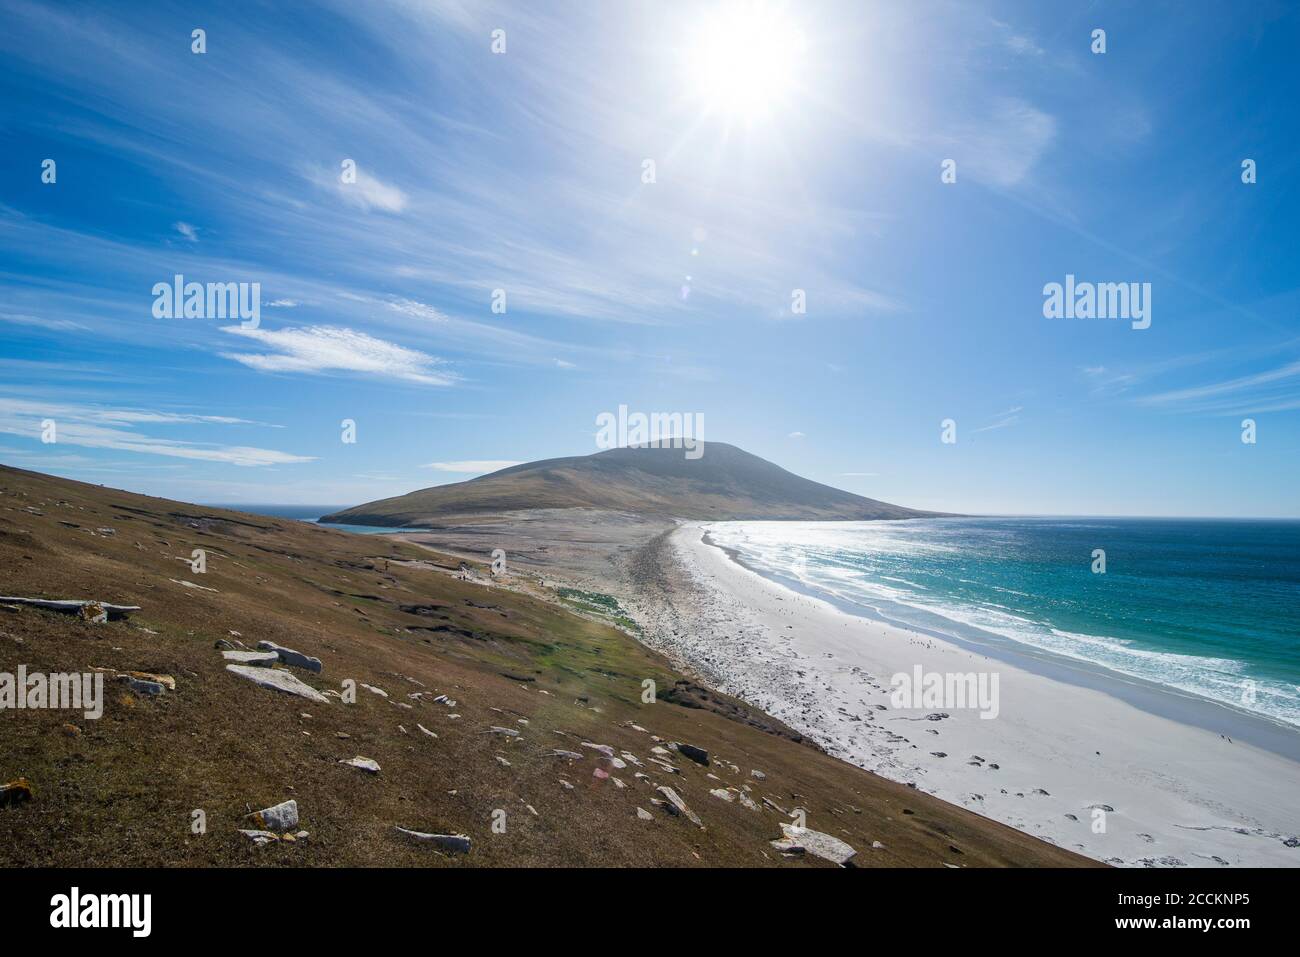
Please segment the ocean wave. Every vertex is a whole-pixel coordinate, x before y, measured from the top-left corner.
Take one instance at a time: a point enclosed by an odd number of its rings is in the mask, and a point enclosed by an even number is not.
[[[837,602],[858,606],[874,616],[912,627],[922,627],[969,643],[991,635],[1011,643],[1173,689],[1300,727],[1300,696],[1294,686],[1252,673],[1249,663],[1236,658],[1162,650],[1129,639],[1059,628],[1038,612],[971,595],[943,595],[924,582],[885,572],[925,554],[934,555],[935,548],[912,541],[902,550],[896,537],[855,529],[836,530],[764,529],[762,534],[738,533],[733,526],[712,539],[735,549],[748,565],[770,576],[791,578]],[[1025,591],[955,576],[952,581],[1027,600],[1037,597]],[[801,538],[805,534],[818,538],[815,550]],[[958,546],[944,546],[944,551],[956,551]]]

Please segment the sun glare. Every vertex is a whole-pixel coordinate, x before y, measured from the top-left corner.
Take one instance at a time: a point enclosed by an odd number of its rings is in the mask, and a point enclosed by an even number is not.
[[[708,111],[754,119],[769,115],[788,103],[797,89],[799,67],[806,48],[805,37],[796,25],[771,4],[758,2],[729,4],[711,13],[692,26],[686,54],[686,79],[689,94],[702,102]]]

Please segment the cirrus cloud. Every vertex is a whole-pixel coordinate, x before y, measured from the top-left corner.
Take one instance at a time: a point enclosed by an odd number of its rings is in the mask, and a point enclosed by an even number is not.
[[[223,352],[222,356],[259,371],[321,374],[338,372],[363,374],[437,386],[449,386],[460,380],[458,375],[442,369],[445,360],[348,328],[329,326],[304,326],[276,330],[227,326],[222,331],[255,341],[271,351],[257,353]]]

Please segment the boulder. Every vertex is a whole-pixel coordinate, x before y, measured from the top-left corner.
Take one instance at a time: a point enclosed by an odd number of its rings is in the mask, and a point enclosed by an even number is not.
[[[287,671],[236,664],[228,664],[225,669],[236,675],[247,679],[262,687],[306,698],[324,704],[329,704],[329,699],[315,689],[306,684]]]
[[[248,819],[259,829],[283,833],[291,830],[297,827],[299,822],[298,808],[296,800],[288,800],[277,805],[249,814]]]
[[[781,823],[783,838],[769,842],[773,847],[783,853],[810,854],[841,866],[849,866],[857,853],[850,845],[830,835],[803,827]]]
[[[279,645],[270,641],[263,640],[258,642],[258,650],[274,653],[282,663],[317,673],[322,672],[322,662],[318,659]]]
[[[33,791],[28,781],[21,777],[13,781],[0,785],[0,807],[16,806],[32,801]]]
[[[709,766],[710,762],[708,752],[703,749],[693,745],[677,742],[677,752],[703,766]]]

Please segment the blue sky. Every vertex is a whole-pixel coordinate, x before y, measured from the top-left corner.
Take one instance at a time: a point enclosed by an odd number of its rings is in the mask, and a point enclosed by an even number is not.
[[[1300,301],[1296,265],[1300,170],[1294,60],[1300,17],[1280,3],[761,3],[779,43],[739,101],[721,96],[707,53],[745,34],[752,3],[328,2],[318,4],[0,3],[0,462],[107,485],[199,502],[349,504],[467,477],[490,464],[595,452],[596,415],[617,409],[702,413],[706,440],[728,441],[812,478],[899,504],[970,512],[1300,516]],[[198,282],[260,282],[262,311],[256,331],[222,319],[154,319],[152,287],[179,274]],[[1044,318],[1043,287],[1070,274],[1091,282],[1151,282],[1152,324]],[[1257,443],[1240,441],[1244,417],[1256,419]],[[190,52],[193,29],[206,30],[207,53]],[[57,422],[57,443],[40,442],[42,420]],[[939,441],[945,418],[957,421],[957,443]],[[806,290],[807,313],[792,313],[792,289]],[[1245,158],[1256,160],[1258,183],[1240,181]],[[356,421],[356,443],[340,441],[342,419]],[[492,313],[492,290],[506,290],[507,312]],[[956,161],[957,182],[940,182],[943,160]],[[44,159],[57,161],[56,183],[41,182]],[[1090,52],[1096,28],[1106,30],[1106,53]],[[356,161],[357,182],[340,182],[345,159]],[[505,30],[506,53],[492,52],[492,31]],[[655,183],[643,183],[643,160],[655,160]]]

